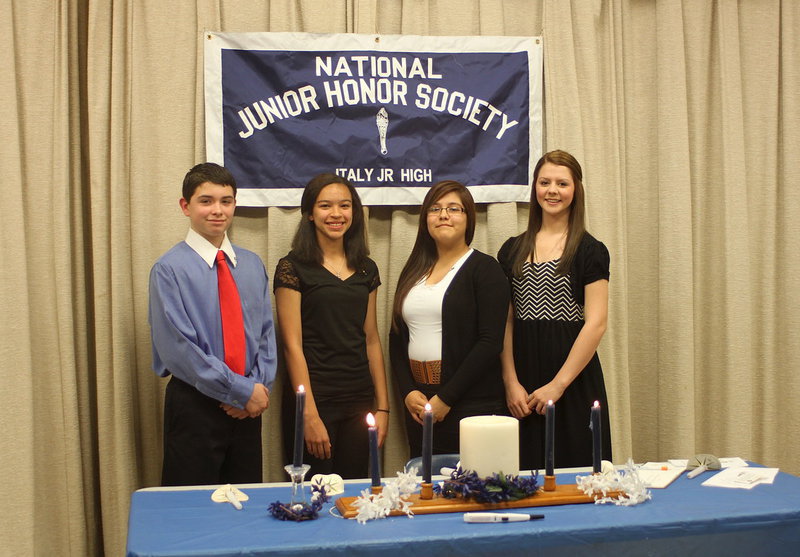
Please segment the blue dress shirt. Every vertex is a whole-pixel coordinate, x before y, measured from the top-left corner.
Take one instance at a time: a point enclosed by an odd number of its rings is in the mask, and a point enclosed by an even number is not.
[[[257,382],[270,388],[275,377],[277,361],[274,327],[267,275],[261,259],[254,253],[239,247],[232,246],[226,237],[222,247],[230,261],[231,272],[236,282],[242,304],[246,342],[246,372],[244,376],[236,374],[224,362],[224,351],[218,295],[217,270],[212,259],[218,249],[190,229],[187,240],[174,246],[155,263],[150,273],[149,308],[153,355],[153,368],[156,374],[163,377],[172,374],[207,396],[239,408],[244,408]]]

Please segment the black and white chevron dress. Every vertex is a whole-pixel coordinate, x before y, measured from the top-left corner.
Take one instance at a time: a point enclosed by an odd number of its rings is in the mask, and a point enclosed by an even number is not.
[[[584,323],[583,305],[585,285],[609,277],[609,255],[605,246],[587,233],[582,240],[568,275],[558,275],[555,271],[559,260],[537,263],[526,263],[521,277],[513,277],[509,255],[514,238],[507,240],[497,257],[510,279],[514,309],[514,360],[519,381],[529,393],[549,382],[556,374],[567,357]],[[608,415],[608,403],[600,361],[596,354],[556,404],[555,443],[555,467],[588,466],[592,465],[592,437],[589,429],[590,407],[596,399],[603,406],[603,459],[611,460],[611,445]],[[520,425],[520,451],[521,469],[541,469],[544,465],[544,417],[535,414],[522,419]]]

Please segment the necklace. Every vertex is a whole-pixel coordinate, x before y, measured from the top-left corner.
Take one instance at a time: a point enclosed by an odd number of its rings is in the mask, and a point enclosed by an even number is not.
[[[346,263],[346,259],[342,261],[337,270],[331,264],[326,261],[323,261],[323,266],[333,273],[338,279],[341,279],[342,272],[344,267]]]

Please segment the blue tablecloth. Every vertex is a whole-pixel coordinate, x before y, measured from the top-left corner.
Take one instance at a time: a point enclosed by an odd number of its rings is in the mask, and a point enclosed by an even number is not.
[[[127,550],[129,556],[151,556],[322,555],[440,556],[445,555],[604,555],[795,555],[800,549],[800,478],[780,472],[773,485],[759,485],[751,490],[704,487],[699,484],[713,472],[708,472],[690,481],[684,474],[665,489],[651,490],[652,500],[633,507],[585,504],[536,508],[533,512],[544,513],[546,519],[523,523],[465,524],[461,513],[393,517],[364,524],[331,516],[326,505],[319,519],[300,523],[278,521],[268,514],[267,507],[272,501],[290,501],[290,487],[250,487],[242,489],[251,497],[240,512],[228,504],[212,503],[209,489],[170,491],[139,490],[132,495]],[[367,484],[348,484],[345,495],[357,495]],[[574,474],[559,474],[558,484],[574,483]]]

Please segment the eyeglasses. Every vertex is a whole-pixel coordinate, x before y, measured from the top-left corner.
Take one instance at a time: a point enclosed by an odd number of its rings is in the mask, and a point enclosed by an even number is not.
[[[428,215],[439,215],[442,210],[445,210],[449,216],[454,216],[465,212],[464,208],[460,206],[450,206],[444,207],[436,206],[432,206],[428,208]]]

